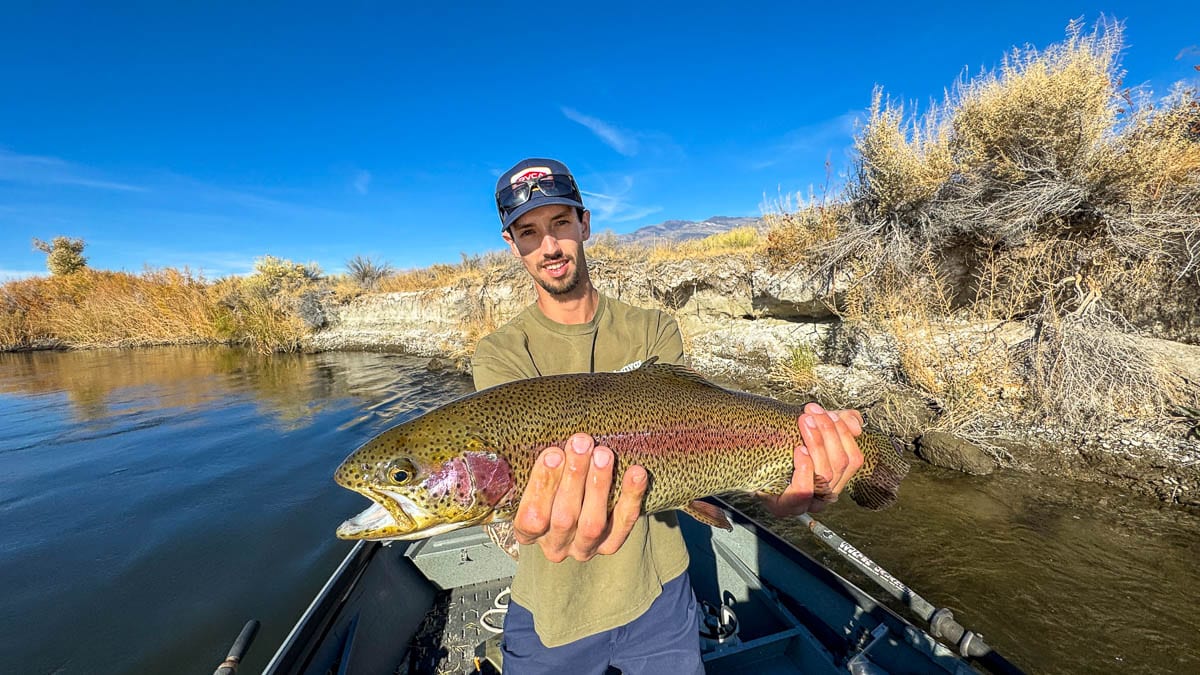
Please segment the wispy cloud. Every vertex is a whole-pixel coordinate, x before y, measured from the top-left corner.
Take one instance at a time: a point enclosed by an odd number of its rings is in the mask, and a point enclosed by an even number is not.
[[[602,178],[596,178],[605,184],[603,192],[583,191],[583,195],[596,223],[600,225],[633,221],[661,211],[663,207],[655,205],[639,205],[630,198],[633,192],[634,182],[633,176],[625,175],[616,180],[615,184]]]
[[[606,144],[622,155],[629,157],[635,156],[640,148],[636,135],[618,128],[602,120],[582,113],[572,108],[564,106],[560,109],[567,118],[585,127]]]
[[[1175,60],[1181,60],[1185,57],[1191,57],[1200,56],[1200,46],[1194,45],[1190,45],[1180,50],[1176,55]]]
[[[84,166],[53,157],[19,154],[0,147],[0,182],[10,182],[37,185],[69,185],[104,190],[128,192],[145,192],[146,188],[126,183],[106,179],[96,171]]]
[[[810,158],[815,162],[822,162],[830,152],[851,147],[856,123],[861,117],[861,111],[854,110],[841,115],[792,130],[762,151],[757,159],[751,161],[750,168],[756,170],[768,168],[782,163],[795,161],[799,155],[801,159]]]
[[[371,172],[366,170],[359,170],[355,175],[352,184],[352,186],[357,193],[361,195],[365,195],[368,194],[369,189],[372,178]]]

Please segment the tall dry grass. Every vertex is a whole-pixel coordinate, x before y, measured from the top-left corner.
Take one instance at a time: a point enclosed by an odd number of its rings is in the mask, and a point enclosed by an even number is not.
[[[314,268],[265,257],[252,276],[231,277],[212,282],[187,270],[151,269],[138,274],[82,269],[70,274],[19,280],[0,285],[0,350],[57,345],[72,347],[125,347],[154,345],[218,343],[247,345],[263,353],[298,350],[309,329],[300,316],[304,295],[316,288],[319,277]]]
[[[1015,48],[994,71],[957,81],[943,101],[916,114],[877,89],[856,140],[854,169],[838,199],[777,216],[765,249],[775,266],[800,266],[827,282],[850,279],[841,310],[846,318],[891,336],[899,353],[901,379],[943,405],[944,418],[969,420],[975,406],[996,404],[1001,393],[1019,391],[1033,411],[1073,423],[1161,415],[1183,395],[1161,371],[1150,368],[1133,347],[1131,321],[1167,336],[1192,334],[1198,327],[1195,308],[1200,299],[1200,96],[1182,85],[1161,99],[1122,88],[1123,25],[1103,20],[1088,32],[1080,21],[1068,24],[1065,40],[1044,49]],[[1020,322],[1039,337],[1019,350],[975,339],[956,340],[954,326],[959,321]],[[1104,393],[1076,391],[1091,378]]]

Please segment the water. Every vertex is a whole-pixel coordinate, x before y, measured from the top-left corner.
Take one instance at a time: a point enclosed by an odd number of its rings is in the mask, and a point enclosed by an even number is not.
[[[348,353],[262,357],[229,348],[168,349],[0,355],[0,609],[0,673],[212,673],[245,620],[257,617],[264,625],[242,671],[258,672],[349,547],[331,534],[339,522],[367,505],[365,500],[333,484],[331,472],[354,446],[395,422],[444,403],[470,390],[466,377],[427,372],[424,360],[385,355]],[[1016,473],[978,479],[918,465],[904,486],[899,507],[873,515],[841,504],[821,519],[936,604],[951,606],[960,620],[1030,672],[1200,672],[1200,515],[1105,490]],[[854,573],[789,523],[776,522],[792,539],[848,577]],[[879,596],[869,582],[855,578],[863,588]]]

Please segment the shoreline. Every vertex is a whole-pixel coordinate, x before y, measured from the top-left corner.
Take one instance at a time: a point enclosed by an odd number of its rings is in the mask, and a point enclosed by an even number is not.
[[[911,460],[978,475],[1002,469],[1104,485],[1115,489],[1113,500],[1132,495],[1151,498],[1166,506],[1200,509],[1200,441],[1191,441],[1165,433],[1171,426],[1130,420],[1109,428],[1076,435],[1059,427],[1037,423],[1022,427],[1021,422],[1008,415],[987,421],[986,432],[968,440],[957,438],[976,457],[964,467],[962,457],[928,457],[921,447],[921,440],[931,432],[920,429],[916,436],[885,431],[900,438],[912,454]],[[342,352],[390,353],[427,359],[430,370],[450,370],[469,375],[469,359],[463,353],[464,338],[452,333],[425,328],[402,331],[381,331],[386,337],[361,331],[343,332],[335,328],[313,333],[301,353]],[[707,350],[698,354],[688,354],[694,368],[720,385],[795,402],[813,399],[787,390],[768,375],[746,377],[750,368],[761,364],[741,364],[741,370],[730,365],[736,361]],[[246,347],[227,343],[139,345],[94,345],[79,347],[55,342],[5,351],[17,353],[172,346],[209,346]],[[860,407],[870,424],[874,424],[878,403]],[[838,374],[854,375],[850,369]]]

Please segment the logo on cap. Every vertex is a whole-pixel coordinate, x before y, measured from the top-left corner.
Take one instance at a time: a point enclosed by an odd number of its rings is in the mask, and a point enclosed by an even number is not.
[[[544,176],[548,175],[552,172],[549,167],[529,167],[513,175],[510,179],[510,184],[515,184],[522,181],[535,180]]]

